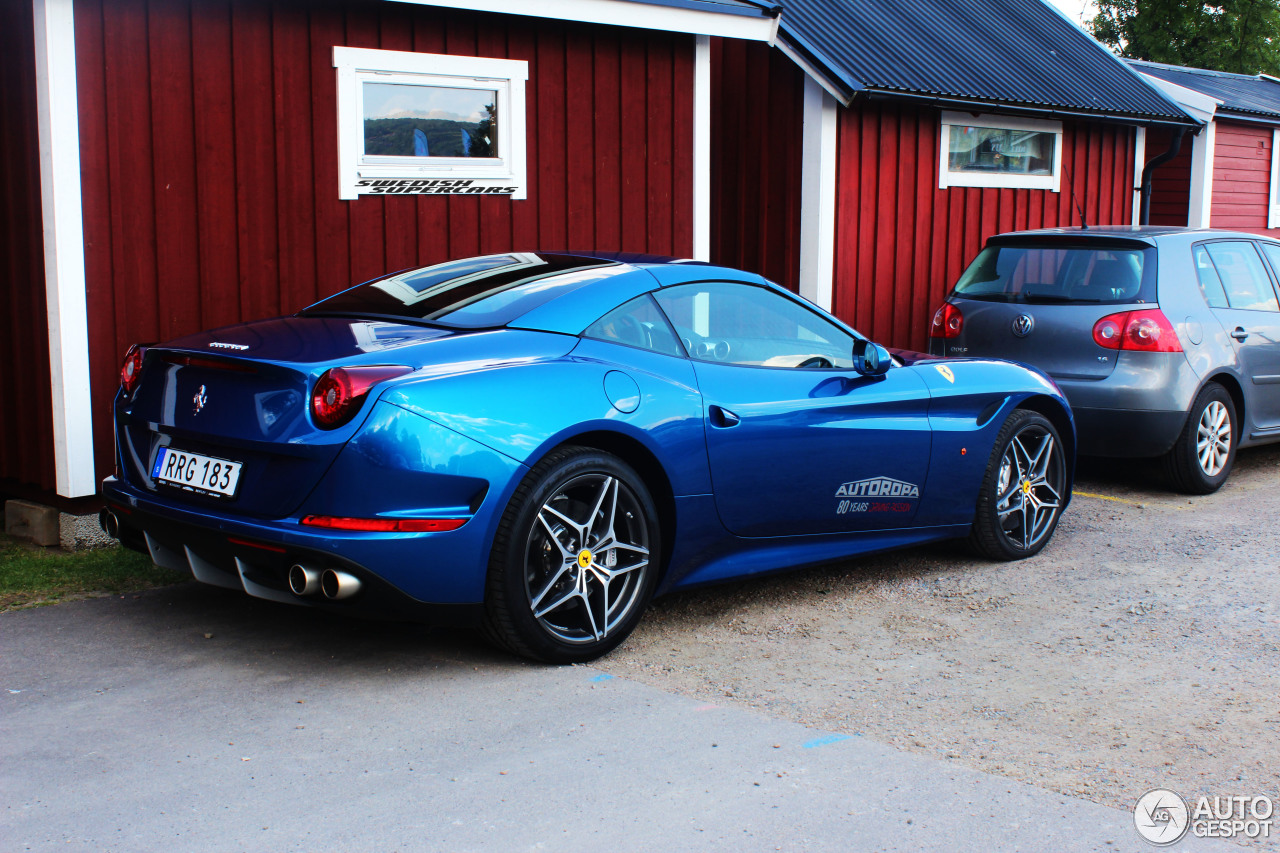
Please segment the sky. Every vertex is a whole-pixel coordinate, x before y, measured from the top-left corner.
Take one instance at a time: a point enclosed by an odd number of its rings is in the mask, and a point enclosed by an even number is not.
[[[1047,0],[1051,5],[1055,6],[1077,24],[1081,23],[1083,18],[1092,17],[1096,12],[1096,6],[1093,0]]]

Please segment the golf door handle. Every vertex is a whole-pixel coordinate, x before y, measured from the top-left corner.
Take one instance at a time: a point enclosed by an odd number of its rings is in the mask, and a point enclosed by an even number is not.
[[[709,408],[709,418],[713,427],[722,428],[726,428],[735,426],[740,423],[740,418],[732,412],[717,405],[711,405]]]
[[[1229,334],[1238,341],[1243,342],[1250,334],[1242,327],[1239,326]]]

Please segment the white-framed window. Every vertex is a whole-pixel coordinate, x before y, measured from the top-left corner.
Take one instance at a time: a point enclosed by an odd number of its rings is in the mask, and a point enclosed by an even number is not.
[[[353,48],[335,46],[332,61],[337,71],[337,96],[340,199],[354,199],[363,194],[496,194],[519,200],[526,197],[526,141],[525,84],[529,75],[527,61]]]
[[[959,186],[1041,189],[1059,192],[1060,186],[1063,129],[1061,122],[1033,119],[943,111],[941,115],[939,188]]]
[[[1280,129],[1273,129],[1268,214],[1268,229],[1280,228]]]

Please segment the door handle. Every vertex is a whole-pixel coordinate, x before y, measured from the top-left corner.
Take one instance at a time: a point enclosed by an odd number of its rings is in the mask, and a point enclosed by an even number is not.
[[[1230,333],[1230,336],[1236,340],[1242,342],[1250,335],[1243,327],[1238,326],[1235,330]]]
[[[717,405],[711,405],[709,408],[709,418],[713,427],[722,428],[734,427],[740,423],[740,418],[732,412]]]

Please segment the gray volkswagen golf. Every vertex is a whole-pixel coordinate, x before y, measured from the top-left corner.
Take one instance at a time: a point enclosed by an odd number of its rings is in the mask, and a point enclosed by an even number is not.
[[[1040,367],[1057,382],[1073,406],[1081,454],[1108,457],[1161,457],[1176,489],[1202,495],[1217,490],[1229,475],[1237,448],[1280,440],[1280,242],[1240,232],[1162,227],[1091,227],[1009,233],[990,238],[932,319],[929,350],[935,355],[1007,358]]]

